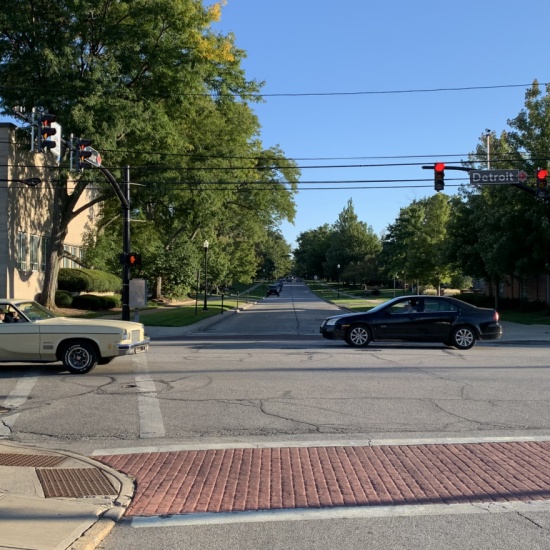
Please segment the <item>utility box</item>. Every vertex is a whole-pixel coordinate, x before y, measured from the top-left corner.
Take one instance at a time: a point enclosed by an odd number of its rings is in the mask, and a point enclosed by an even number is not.
[[[142,308],[147,307],[147,283],[145,279],[141,278],[137,278],[129,280],[129,308]]]

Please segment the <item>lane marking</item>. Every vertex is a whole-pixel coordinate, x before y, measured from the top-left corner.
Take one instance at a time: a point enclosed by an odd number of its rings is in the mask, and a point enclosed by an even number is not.
[[[164,445],[140,447],[136,447],[97,449],[92,452],[91,456],[136,454],[143,453],[189,451],[260,448],[285,448],[353,446],[390,446],[444,444],[497,443],[520,442],[541,442],[550,441],[550,434],[541,436],[504,436],[436,438],[398,439],[379,439],[331,440],[272,442],[246,443],[241,441],[206,444],[202,443],[174,445]]]
[[[165,430],[160,407],[160,403],[157,396],[155,383],[148,372],[148,364],[146,354],[138,354],[133,358],[133,362],[138,372],[135,376],[135,380],[139,393],[137,394],[138,402],[138,411],[140,430],[140,438],[144,439],[146,438],[165,437]]]
[[[283,521],[296,521],[338,519],[364,519],[388,517],[406,517],[444,515],[482,514],[493,513],[518,512],[523,513],[550,512],[550,501],[537,501],[535,502],[519,502],[495,503],[412,505],[357,507],[345,507],[325,509],[307,509],[255,511],[212,513],[181,515],[166,517],[159,516],[135,517],[130,520],[130,526],[134,528],[150,528],[243,523],[259,523]]]
[[[7,397],[2,404],[3,407],[12,410],[19,408],[27,401],[39,377],[38,375],[26,374],[19,380],[14,388]],[[9,437],[16,421],[20,413],[8,413],[7,415],[2,416],[0,424],[0,438]]]

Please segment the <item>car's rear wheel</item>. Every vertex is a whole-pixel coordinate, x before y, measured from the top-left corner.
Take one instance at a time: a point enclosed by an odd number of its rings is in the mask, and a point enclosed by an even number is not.
[[[347,344],[353,347],[364,347],[368,345],[372,339],[370,331],[366,326],[357,324],[359,325],[352,325],[348,330],[345,336],[345,340]]]
[[[461,350],[466,350],[471,348],[474,346],[476,339],[475,333],[472,328],[467,326],[463,326],[455,329],[451,336],[451,345]]]
[[[73,374],[84,374],[90,372],[97,364],[99,360],[99,355],[94,345],[89,342],[83,341],[73,341],[64,348],[62,355],[62,361],[67,370]]]

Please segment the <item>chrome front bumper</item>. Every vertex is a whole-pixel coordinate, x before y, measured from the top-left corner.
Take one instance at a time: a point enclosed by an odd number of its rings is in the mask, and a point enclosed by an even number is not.
[[[118,350],[119,351],[118,355],[121,356],[126,355],[130,355],[147,352],[150,342],[150,338],[145,338],[138,342],[133,342],[129,344],[117,344]]]

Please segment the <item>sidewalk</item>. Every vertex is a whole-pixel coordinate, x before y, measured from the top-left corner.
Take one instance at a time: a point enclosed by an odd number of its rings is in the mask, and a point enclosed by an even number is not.
[[[68,548],[79,550],[93,549],[108,533],[130,504],[134,491],[133,481],[127,476],[91,459],[68,452],[50,451],[0,440],[0,548],[20,548],[42,550],[58,550]]]

